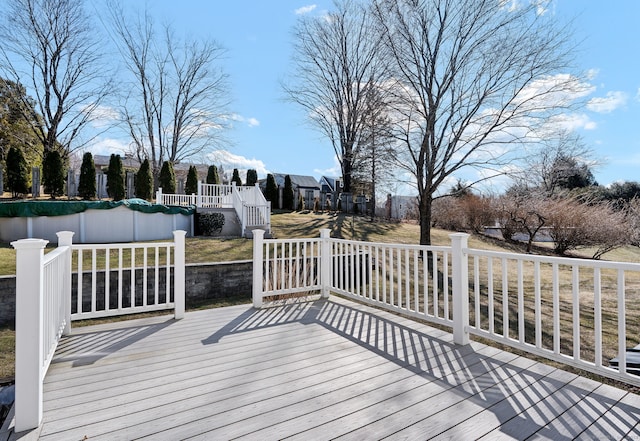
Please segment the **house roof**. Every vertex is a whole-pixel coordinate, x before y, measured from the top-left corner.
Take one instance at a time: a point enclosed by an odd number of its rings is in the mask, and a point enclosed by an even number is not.
[[[208,172],[208,165],[204,164],[193,164],[185,162],[174,164],[174,171],[176,175],[176,179],[186,179],[190,166],[195,165],[200,179],[204,179]],[[108,167],[110,160],[110,155],[93,155],[94,163],[97,168]],[[123,167],[137,169],[140,167],[140,163],[135,157],[126,156],[122,158]]]
[[[136,158],[128,156],[121,156],[123,167],[130,168],[136,168],[136,169],[140,167],[140,162]],[[96,167],[108,167],[110,160],[110,155],[93,155],[94,163]]]
[[[320,189],[320,185],[314,176],[296,175],[289,174],[290,178],[291,178],[292,186],[300,188],[316,189],[318,190]],[[284,181],[287,174],[277,173],[273,173],[274,178],[278,186],[284,186]]]
[[[337,187],[336,183],[340,181],[341,178],[337,177],[332,177],[322,176],[320,180],[320,184],[322,185],[326,185],[332,191],[338,191],[339,189],[335,187]]]

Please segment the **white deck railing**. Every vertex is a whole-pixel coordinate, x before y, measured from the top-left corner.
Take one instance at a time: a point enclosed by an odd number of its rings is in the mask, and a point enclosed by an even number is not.
[[[161,187],[156,193],[156,203],[166,205],[188,206],[192,205],[201,208],[234,208],[241,225],[241,235],[244,236],[246,231],[257,227],[270,231],[271,226],[270,222],[271,206],[270,202],[266,200],[258,185],[252,186],[236,186],[235,182],[230,185],[222,185],[198,183],[198,194],[184,195],[163,193]]]
[[[331,239],[328,230],[322,230],[320,239],[265,240],[262,232],[254,231],[253,303],[256,308],[262,306],[264,299],[297,292],[320,292],[325,298],[332,292],[389,310],[451,327],[456,344],[468,344],[470,334],[493,340],[530,353],[635,385],[640,385],[640,377],[626,372],[626,349],[640,343],[640,264],[549,257],[468,249],[466,234],[451,234],[451,247],[384,244]],[[610,359],[617,357],[620,368],[607,366]]]
[[[196,205],[197,207],[214,208],[232,208],[232,195],[234,191],[235,183],[231,185],[223,185],[205,184],[200,182],[198,185],[198,199]]]
[[[184,311],[184,283],[171,283],[172,279],[184,277],[184,232],[175,231],[173,242],[85,245],[73,245],[72,249],[76,259],[74,291],[76,295],[72,307],[71,320],[78,320],[170,309],[176,309],[176,318],[181,318]]]
[[[15,382],[16,392],[15,401],[16,431],[28,430],[38,426],[42,418],[42,383],[62,333],[69,330],[70,317],[67,310],[70,288],[69,277],[64,276],[70,272],[70,238],[73,233],[64,232],[62,236],[58,234],[60,246],[54,251],[44,256],[44,249],[48,241],[40,239],[24,239],[11,243],[16,250],[16,346]]]
[[[70,332],[72,320],[173,308],[175,319],[184,317],[185,291],[185,231],[174,231],[174,243],[72,245],[73,232],[58,232],[58,248],[45,255],[44,249],[48,241],[40,239],[23,239],[12,243],[16,251],[16,322],[15,427],[16,432],[37,428],[42,420],[42,383],[61,335]],[[76,312],[72,314],[72,291],[76,292]],[[72,267],[72,252],[78,257],[76,271]],[[87,256],[91,256],[88,272],[84,270]],[[90,285],[89,298],[85,294],[85,281]],[[97,287],[100,280],[104,289],[99,293]],[[75,274],[75,290],[71,286]],[[116,283],[110,282],[116,276]]]

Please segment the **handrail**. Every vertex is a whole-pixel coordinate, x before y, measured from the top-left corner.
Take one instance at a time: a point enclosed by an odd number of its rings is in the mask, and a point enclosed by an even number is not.
[[[263,227],[269,232],[271,227],[270,217],[271,213],[271,204],[264,196],[258,185],[252,186],[236,186],[235,182],[230,185],[198,183],[198,195],[165,194],[160,187],[156,193],[156,203],[167,205],[194,205],[198,208],[234,208],[241,225],[241,236],[245,235],[247,228]]]
[[[398,313],[451,327],[455,344],[467,344],[470,334],[485,338],[540,356],[623,382],[640,386],[640,376],[627,372],[627,343],[634,347],[640,340],[636,329],[626,324],[640,314],[640,306],[634,300],[640,281],[640,264],[489,251],[468,248],[466,234],[458,233],[450,235],[452,243],[449,247],[364,242],[330,238],[328,230],[321,230],[321,239],[264,239],[264,232],[254,229],[254,307],[260,307],[265,297],[291,293],[317,291],[326,296],[331,292]],[[299,280],[300,268],[312,269],[313,278]]]
[[[16,250],[16,319],[15,430],[19,432],[37,427],[42,419],[43,380],[51,361],[61,335],[69,331],[69,315],[67,309],[70,297],[70,261],[72,231],[58,233],[59,247],[45,257],[44,249],[48,241],[40,239],[23,239],[11,243]]]
[[[42,419],[43,380],[52,359],[61,335],[70,333],[72,319],[97,317],[172,308],[176,319],[184,317],[185,299],[185,231],[174,231],[174,241],[146,244],[124,244],[72,245],[73,232],[58,232],[58,248],[44,256],[44,249],[48,241],[40,239],[25,239],[11,242],[16,251],[16,322],[15,432],[30,430],[39,426]],[[90,311],[83,311],[83,260],[87,253],[91,255],[90,271],[86,275],[91,288]],[[72,255],[74,251],[78,253],[76,279],[77,304],[79,309],[72,316]],[[123,305],[124,290],[122,274],[129,271],[131,306]],[[95,308],[99,297],[96,287],[100,271],[104,272],[103,308]],[[142,273],[141,305],[135,304],[136,273]],[[148,300],[147,275],[154,277],[155,296],[153,301]],[[161,267],[165,274],[164,302],[159,302],[158,287],[162,282],[159,277]],[[104,250],[104,267],[98,270],[98,250]],[[118,274],[117,289],[111,289],[110,283],[112,273]],[[142,265],[136,265],[136,250],[143,250]],[[159,249],[166,247],[165,265],[161,265]],[[118,308],[109,308],[113,293],[117,297]],[[111,250],[117,251],[117,265],[111,265]],[[124,250],[130,250],[130,258],[126,263],[122,258]],[[146,250],[154,250],[150,258]],[[174,256],[171,263],[170,248]],[[174,298],[170,302],[170,290]]]

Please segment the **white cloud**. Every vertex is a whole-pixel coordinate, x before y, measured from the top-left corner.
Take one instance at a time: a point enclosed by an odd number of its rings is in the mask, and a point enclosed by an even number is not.
[[[129,148],[128,144],[120,140],[112,138],[97,138],[90,144],[89,150],[94,154],[105,155],[109,155],[113,153],[123,155]]]
[[[334,177],[338,177],[342,176],[342,172],[340,164],[338,159],[334,154],[333,161],[333,166],[329,168],[325,169],[314,169],[314,173],[321,176]]]
[[[519,93],[516,102],[519,103],[526,103],[532,109],[548,107],[554,105],[565,107],[573,103],[577,100],[587,96],[595,91],[595,86],[576,77],[569,74],[559,74],[552,76],[548,76],[534,81]]]
[[[236,122],[245,123],[250,127],[256,127],[260,125],[260,121],[256,118],[255,117],[251,117],[247,118],[241,115],[237,114],[230,114],[229,119]]]
[[[551,5],[551,7],[555,6],[552,2],[551,0],[534,0],[533,3],[534,3],[536,7],[536,11],[538,15],[543,15],[549,11],[550,7]]]
[[[312,5],[307,5],[299,8],[294,11],[295,14],[298,15],[302,15],[307,14],[313,11],[317,6],[316,4],[310,4]]]
[[[91,105],[87,105],[83,110],[83,112],[91,111],[91,125],[96,128],[100,129],[109,127],[114,125],[115,122],[119,120],[120,114],[118,110],[112,107],[100,105],[94,107]]]
[[[593,68],[591,69],[589,69],[586,73],[586,80],[591,81],[595,79],[599,74],[599,69]]]
[[[243,171],[250,169],[255,169],[261,178],[265,177],[269,172],[264,163],[260,160],[254,158],[250,159],[240,155],[237,155],[225,150],[219,150],[207,155],[209,160],[216,164],[222,165],[225,169],[225,171],[231,172],[233,168],[236,168]]]
[[[597,127],[597,123],[590,119],[589,116],[583,113],[567,113],[556,116],[550,121],[550,125],[564,131],[574,131],[578,129],[591,130],[595,130]]]
[[[626,93],[619,91],[612,91],[607,93],[606,97],[602,97],[592,98],[587,104],[587,108],[592,111],[598,113],[610,113],[626,104],[628,97]]]

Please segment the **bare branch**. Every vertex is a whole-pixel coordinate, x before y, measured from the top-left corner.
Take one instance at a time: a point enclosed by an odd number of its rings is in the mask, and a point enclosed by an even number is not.
[[[414,175],[420,203],[421,244],[430,244],[431,204],[440,186],[453,174],[465,168],[487,168],[497,170],[522,158],[523,146],[532,139],[532,134],[539,133],[552,116],[567,109],[581,84],[576,77],[563,73],[569,61],[568,34],[565,29],[557,27],[548,15],[538,15],[534,3],[520,2],[513,8],[495,0],[377,0],[372,3],[379,27],[383,35],[393,77],[398,85],[394,89],[395,97],[396,139],[401,140],[398,156],[402,165]]]
[[[103,74],[99,41],[81,2],[66,0],[10,0],[6,6],[4,19],[0,27],[0,36],[4,42],[0,54],[0,66],[4,76],[11,78],[18,84],[26,84],[34,92],[37,112],[42,115],[42,125],[34,126],[33,130],[46,151],[62,146],[65,154],[83,148],[89,140],[82,140],[83,129],[95,119],[96,111],[105,99],[110,88]],[[24,115],[29,120],[34,115]]]
[[[120,4],[112,1],[109,5],[114,38],[132,78],[131,91],[122,110],[123,118],[129,134],[132,138],[136,155],[140,158],[149,158],[156,181],[163,162],[167,160],[177,163],[198,155],[206,149],[213,149],[223,143],[222,130],[226,127],[228,102],[227,95],[228,88],[227,76],[217,64],[226,52],[216,41],[181,40],[175,36],[170,26],[164,26],[161,33],[157,32],[153,20],[146,12],[133,20],[128,18]]]
[[[344,191],[351,192],[351,176],[355,153],[368,117],[367,91],[373,87],[382,75],[379,53],[381,38],[373,32],[370,12],[355,0],[341,0],[334,3],[336,10],[323,17],[302,17],[294,30],[294,62],[296,70],[291,84],[282,84],[288,99],[305,109],[312,124],[331,141],[342,168]]]

